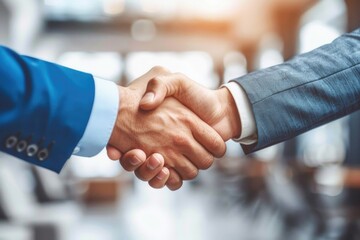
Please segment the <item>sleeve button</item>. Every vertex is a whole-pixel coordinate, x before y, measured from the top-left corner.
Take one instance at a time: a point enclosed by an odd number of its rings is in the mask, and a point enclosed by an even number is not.
[[[45,149],[40,150],[37,155],[38,159],[41,161],[43,161],[47,159],[49,155],[48,149],[45,148]]]
[[[23,140],[21,141],[17,144],[16,149],[18,152],[22,152],[26,149],[28,144],[27,141]]]
[[[74,151],[73,149],[73,154],[75,154],[79,153],[81,149],[79,148],[81,147],[76,146],[78,147],[75,147]]]
[[[11,149],[11,148],[15,147],[18,141],[18,138],[15,136],[10,136],[10,137],[6,139],[5,146],[7,149]]]
[[[27,156],[32,157],[38,152],[38,146],[36,144],[32,144],[28,146],[27,149]]]

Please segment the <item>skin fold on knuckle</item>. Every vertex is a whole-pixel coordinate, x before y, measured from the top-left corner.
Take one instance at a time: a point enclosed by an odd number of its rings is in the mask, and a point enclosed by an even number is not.
[[[170,95],[173,95],[180,100],[183,100],[183,95],[186,90],[184,87],[185,83],[185,79],[182,74],[173,74],[173,77],[169,83],[171,83],[166,85],[167,89],[168,92],[173,93]]]
[[[212,154],[206,154],[208,155],[204,156],[200,162],[199,167],[199,169],[204,170],[205,170],[211,167],[214,161],[214,156],[210,155]]]
[[[222,138],[215,136],[210,136],[209,139],[211,140],[209,140],[211,147],[211,149],[209,149],[212,154],[217,157],[221,157],[225,154],[225,150],[226,150],[225,144]]]
[[[166,183],[166,185],[170,190],[174,191],[180,188],[181,188],[182,184],[183,184],[182,180],[174,170],[172,170],[174,169],[170,170],[170,174],[169,178]]]
[[[194,179],[198,176],[199,170],[197,168],[188,166],[188,165],[184,166],[180,166],[178,171],[181,172],[181,177],[182,175],[183,180],[190,180]]]
[[[156,95],[159,99],[159,95],[162,102],[164,99],[162,98],[166,97],[166,95],[168,92],[166,86],[166,84],[164,84],[165,78],[165,76],[163,75],[157,75],[159,76],[155,76],[152,80],[149,81],[147,90],[150,91],[155,92]]]
[[[225,142],[222,141],[220,145],[219,144],[219,149],[218,154],[214,155],[215,156],[218,158],[220,158],[224,156],[226,152],[226,146]]]
[[[188,136],[186,136],[186,134],[181,131],[177,131],[179,132],[174,133],[172,137],[172,141],[174,146],[182,148],[187,148],[191,146],[191,144]]]
[[[198,125],[194,119],[193,120],[194,115],[189,113],[190,112],[186,111],[183,113],[178,117],[180,121],[184,124],[185,124],[185,126],[196,128],[198,127]]]
[[[198,175],[199,174],[199,170],[195,168],[191,170],[189,170],[188,174],[188,178],[185,180],[191,180],[195,179]]]
[[[153,89],[160,85],[161,81],[161,76],[157,76],[155,77],[149,81],[148,86],[150,89]]]
[[[226,148],[226,146],[224,140],[214,131],[210,131],[210,132],[203,128],[198,127],[197,130],[198,131],[197,135],[199,135],[201,139],[200,140],[203,146],[206,146],[207,150],[214,156],[217,157],[221,157],[225,154]]]

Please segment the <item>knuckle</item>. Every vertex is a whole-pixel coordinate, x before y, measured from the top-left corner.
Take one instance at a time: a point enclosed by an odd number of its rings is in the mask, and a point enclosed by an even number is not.
[[[175,72],[177,73],[174,73],[174,77],[175,76],[179,79],[187,79],[187,76],[184,74],[179,72]]]
[[[184,147],[184,146],[188,146],[190,143],[190,142],[186,136],[179,134],[177,134],[173,136],[173,141],[174,145]]]
[[[164,68],[166,67],[160,66],[155,66],[150,70],[153,72],[159,74],[163,73],[167,73],[169,72],[168,69]]]
[[[213,138],[212,136],[210,140],[211,144],[211,153],[215,155],[217,157],[221,157],[225,154],[226,148],[225,142],[220,138],[214,136]]]
[[[184,180],[190,180],[195,179],[198,175],[199,171],[198,169],[193,167],[188,167],[188,166],[183,168],[183,176],[182,176]]]
[[[153,78],[148,82],[148,86],[154,87],[155,86],[162,82],[162,78],[161,76],[157,76]]]
[[[192,125],[190,125],[191,123],[191,119],[187,116],[186,111],[182,111],[185,109],[179,109],[178,115],[174,116],[176,123],[183,125],[176,130],[178,131],[174,131],[173,137],[174,139],[181,138],[186,138],[187,135],[189,130]]]
[[[163,75],[159,75],[159,74],[153,78],[148,82],[148,86],[152,88],[157,87],[162,87],[163,85],[164,80],[165,82],[165,77]]]
[[[174,172],[171,172],[170,175],[169,180],[168,178],[167,184],[172,185],[174,185],[181,181],[180,176],[178,176],[177,172],[175,175]]]
[[[185,125],[190,126],[197,124],[193,122],[195,121],[193,119],[189,114],[185,113],[186,114],[181,114],[179,118],[179,120],[185,124]]]
[[[163,152],[163,157],[164,155],[165,162],[164,166],[168,168],[174,168],[176,164],[176,162],[177,154],[172,150],[174,149],[165,149]]]
[[[177,81],[177,83],[182,87],[180,88],[184,88],[189,84],[187,84],[190,80],[185,74],[181,73],[175,73],[174,76],[176,77]]]
[[[206,154],[208,155],[204,157],[201,162],[199,167],[201,168],[199,169],[205,170],[211,167],[214,161],[214,156],[210,155],[212,154]]]
[[[188,178],[189,177],[188,179],[190,180],[194,179],[198,176],[199,172],[199,170],[195,168],[190,171],[189,172]]]
[[[216,157],[220,157],[219,158],[224,156],[226,152],[226,146],[225,142],[221,142],[218,146],[218,151],[216,155]]]

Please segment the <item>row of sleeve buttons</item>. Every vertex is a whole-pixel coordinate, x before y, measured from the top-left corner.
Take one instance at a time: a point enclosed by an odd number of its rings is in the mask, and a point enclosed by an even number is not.
[[[37,144],[31,143],[30,145],[31,138],[25,139],[20,139],[19,134],[17,135],[13,135],[7,138],[5,142],[5,147],[8,149],[13,149],[18,152],[20,153],[24,152],[28,157],[36,157],[40,161],[45,161],[49,156],[49,152],[52,146],[52,142],[47,148],[44,148],[40,149],[39,144]]]

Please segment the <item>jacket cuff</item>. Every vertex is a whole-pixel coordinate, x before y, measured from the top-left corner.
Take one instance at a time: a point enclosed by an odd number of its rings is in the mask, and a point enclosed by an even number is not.
[[[115,122],[117,118],[119,103],[119,93],[117,85],[115,83],[99,78],[94,77],[95,87],[95,95],[94,102],[91,114],[86,128],[84,134],[74,150],[73,154],[78,156],[89,157],[95,156],[103,150],[107,144],[110,138]]]
[[[251,105],[246,93],[240,85],[235,82],[228,82],[230,83],[223,85],[228,89],[232,95],[236,104],[240,117],[241,124],[241,128],[242,128],[240,137],[233,139],[235,141],[245,145],[249,145],[253,144],[257,142],[257,132],[254,114],[252,111]]]

